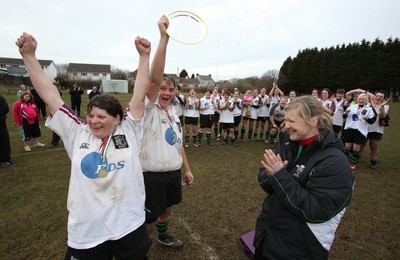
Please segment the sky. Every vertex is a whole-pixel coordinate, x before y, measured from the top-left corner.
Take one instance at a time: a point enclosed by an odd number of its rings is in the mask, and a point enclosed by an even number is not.
[[[177,10],[185,10],[195,13],[204,20],[208,28],[208,35],[204,41],[195,45],[185,45],[170,39],[168,47],[165,73],[177,73],[184,69],[190,74],[211,75],[215,81],[256,76],[259,77],[271,70],[279,70],[285,60],[289,57],[295,57],[299,51],[308,48],[322,48],[358,42],[362,40],[374,41],[377,37],[385,42],[389,38],[400,38],[400,0],[275,0],[199,0],[195,1],[181,0],[160,1],[152,0],[143,1],[131,0],[98,0],[94,1],[84,0],[35,0],[13,0],[1,5],[0,50],[0,57],[20,58],[18,50],[14,43],[22,32],[28,32],[38,40],[37,59],[53,60],[57,64],[76,63],[109,64],[114,68],[133,71],[137,68],[138,55],[134,45],[134,39],[137,35],[147,38],[152,44],[152,58],[159,40],[158,20],[163,15],[167,15]]]

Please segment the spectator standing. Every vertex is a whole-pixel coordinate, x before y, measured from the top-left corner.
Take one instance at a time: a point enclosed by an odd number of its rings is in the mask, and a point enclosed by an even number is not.
[[[13,106],[13,112],[14,124],[19,127],[21,136],[25,151],[31,151],[29,144],[29,140],[33,139],[34,147],[43,147],[46,145],[39,142],[39,137],[41,136],[41,132],[39,124],[41,120],[40,114],[37,107],[34,102],[32,94],[26,91],[21,94],[20,100],[16,101]]]
[[[18,90],[16,95],[17,99],[21,99],[20,98],[23,92],[28,91],[26,85],[22,84],[20,85],[20,89]]]
[[[7,120],[7,114],[9,111],[9,107],[6,100],[5,99],[1,94],[0,97],[0,161],[1,167],[6,167],[10,166],[12,161],[11,156],[11,151],[9,135],[6,122]]]
[[[89,94],[89,100],[91,100],[94,96],[102,94],[98,91],[97,86],[93,85],[95,86],[92,86],[92,89],[90,93]]]
[[[81,97],[84,92],[78,84],[78,83],[75,82],[71,88],[69,92],[69,93],[71,97],[71,106],[72,110],[77,112],[78,117],[80,117],[81,99]]]
[[[254,242],[255,248],[255,260],[280,259],[328,259],[328,254],[334,239],[335,232],[351,200],[354,181],[354,175],[350,169],[343,151],[343,143],[331,129],[332,119],[323,109],[321,102],[310,96],[303,96],[291,101],[285,108],[285,126],[288,130],[280,136],[280,140],[276,155],[272,150],[265,150],[258,178],[261,187],[268,194],[264,201],[261,212],[257,219]]]

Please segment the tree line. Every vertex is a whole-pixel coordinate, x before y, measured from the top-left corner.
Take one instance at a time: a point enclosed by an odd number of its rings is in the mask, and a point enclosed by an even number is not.
[[[371,42],[363,40],[359,43],[344,44],[333,47],[319,49],[315,48],[311,49],[300,50],[295,58],[288,57],[284,62],[279,71],[279,78],[278,83],[281,89],[287,94],[290,90],[294,90],[299,94],[310,94],[313,88],[321,89],[326,87],[333,91],[342,88],[347,91],[357,88],[361,88],[373,92],[379,90],[385,91],[386,95],[391,97],[398,98],[400,87],[400,40],[389,38],[385,43],[378,38]]]

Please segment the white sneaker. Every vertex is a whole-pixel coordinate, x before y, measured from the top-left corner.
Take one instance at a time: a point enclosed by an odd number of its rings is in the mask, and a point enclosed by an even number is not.
[[[34,147],[45,147],[45,144],[39,142],[36,144],[34,144]]]
[[[31,151],[31,148],[29,146],[25,146],[24,149],[26,151]]]

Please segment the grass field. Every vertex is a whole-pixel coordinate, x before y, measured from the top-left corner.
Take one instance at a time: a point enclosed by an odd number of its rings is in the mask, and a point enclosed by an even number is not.
[[[154,243],[150,253],[150,259],[249,259],[243,252],[239,239],[241,235],[254,229],[256,218],[260,210],[265,194],[259,187],[257,181],[257,172],[263,151],[267,146],[262,142],[251,142],[240,142],[238,147],[217,144],[212,148],[203,146],[199,148],[189,147],[186,151],[196,180],[191,188],[183,187],[184,199],[182,203],[174,208],[170,228],[171,233],[185,242],[183,249],[176,250],[162,247]],[[48,146],[41,148],[36,148],[31,152],[25,152],[10,113],[8,117],[8,125],[12,146],[13,163],[11,167],[0,169],[0,259],[63,259],[66,249],[67,229],[67,215],[66,204],[70,170],[70,161],[60,143],[58,148],[50,148],[51,131],[43,126],[41,141]],[[330,255],[330,259],[397,259],[400,254],[400,222],[398,218],[400,208],[399,195],[400,171],[399,167],[400,151],[400,123],[398,117],[400,110],[400,103],[391,103],[392,126],[386,128],[384,137],[380,145],[380,154],[378,168],[374,170],[368,167],[369,157],[369,149],[365,149],[356,172],[356,184],[353,199],[339,227]],[[123,94],[117,94],[122,104],[127,103],[130,96]],[[10,107],[15,100],[15,94],[5,95]],[[84,110],[88,97],[84,95],[82,109]],[[69,94],[64,94],[65,101],[69,102]]]

